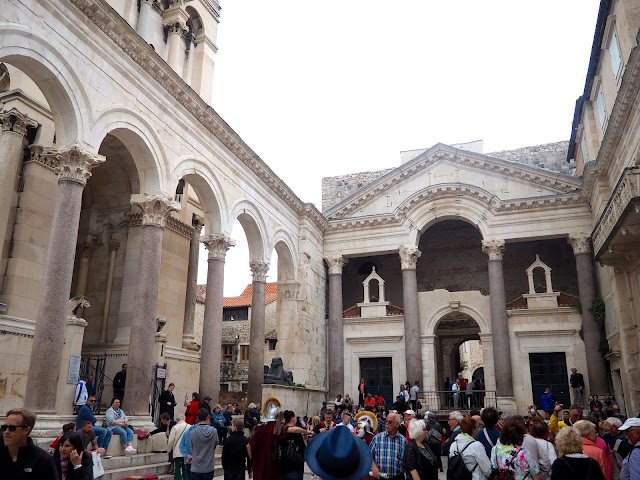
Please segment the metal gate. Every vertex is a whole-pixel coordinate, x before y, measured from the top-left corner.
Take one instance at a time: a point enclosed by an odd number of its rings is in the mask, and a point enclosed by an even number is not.
[[[81,356],[80,375],[94,376],[94,383],[93,385],[95,390],[96,400],[93,407],[93,413],[96,415],[100,413],[101,403],[103,392],[106,361],[106,354],[99,356]]]
[[[166,372],[167,364],[166,362],[162,365],[154,365],[154,377],[151,381],[150,415],[155,424],[159,424],[159,396],[165,389]],[[159,376],[159,370],[164,373]]]

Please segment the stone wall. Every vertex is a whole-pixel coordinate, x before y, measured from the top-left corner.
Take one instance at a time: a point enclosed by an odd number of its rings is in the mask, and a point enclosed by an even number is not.
[[[489,153],[486,155],[494,157],[540,167],[570,175],[569,164],[566,160],[569,142],[566,141],[552,143],[525,147],[513,150],[508,150]]]
[[[282,406],[280,410],[292,410],[298,416],[302,417],[309,414],[314,415],[319,411],[322,406],[322,402],[325,401],[325,392],[320,390],[285,386],[279,385],[268,385],[264,384],[262,387],[262,398],[265,399],[270,396],[274,396],[280,400]]]
[[[331,177],[324,177],[322,180],[322,211],[326,210],[330,207],[347,197],[370,182],[394,169],[393,168],[383,169],[384,170],[362,172],[339,176]]]

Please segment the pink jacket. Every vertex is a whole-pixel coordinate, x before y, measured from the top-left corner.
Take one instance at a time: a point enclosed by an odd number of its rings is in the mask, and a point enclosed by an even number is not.
[[[583,436],[583,453],[589,457],[593,458],[597,461],[603,473],[605,480],[612,480],[612,469],[608,461],[605,453],[594,442]]]

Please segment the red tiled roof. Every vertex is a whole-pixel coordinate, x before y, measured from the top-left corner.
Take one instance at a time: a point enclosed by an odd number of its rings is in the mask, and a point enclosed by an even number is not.
[[[225,297],[223,300],[223,307],[246,307],[251,306],[252,300],[252,284],[249,284],[243,291],[241,295],[237,297]],[[265,304],[269,304],[277,299],[277,282],[267,283],[265,287]],[[196,294],[196,301],[200,303],[204,303],[206,298],[206,284],[197,285]]]
[[[265,288],[265,293],[266,295],[273,294],[273,295],[277,294],[277,282],[272,282],[270,283],[266,283]],[[251,297],[252,295],[252,284],[248,284],[247,286],[240,295],[240,297]]]
[[[274,329],[265,334],[265,340],[277,340],[277,333],[276,329]]]
[[[360,318],[361,314],[361,308],[356,304],[343,311],[343,318]],[[392,304],[386,306],[386,316],[399,315],[403,315],[405,310],[401,307]]]
[[[558,307],[570,307],[574,301],[579,300],[579,297],[569,293],[564,292],[560,292],[560,296],[558,298]],[[523,309],[527,309],[527,302],[523,295],[521,295],[507,303],[507,309],[512,310]]]

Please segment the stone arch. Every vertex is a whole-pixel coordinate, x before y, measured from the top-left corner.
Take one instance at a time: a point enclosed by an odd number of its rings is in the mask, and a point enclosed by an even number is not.
[[[21,70],[33,80],[45,97],[51,110],[56,130],[56,144],[64,147],[76,141],[85,142],[84,126],[92,123],[90,103],[82,82],[65,57],[51,46],[50,42],[46,40],[29,28],[21,25],[0,23],[0,36],[2,40],[2,46],[0,50],[0,62],[6,62]]]
[[[235,220],[239,221],[245,233],[248,244],[250,261],[268,261],[272,251],[266,251],[265,244],[267,237],[266,233],[267,229],[264,220],[257,207],[251,201],[244,199],[239,199],[232,208],[227,227],[227,232],[231,232]]]
[[[296,279],[297,265],[296,259],[297,257],[293,242],[290,235],[281,228],[279,228],[273,233],[272,240],[273,247],[276,251],[278,256],[278,281],[293,281]]]
[[[204,212],[204,227],[207,234],[218,233],[223,233],[223,226],[227,223],[223,213],[227,211],[226,202],[223,189],[207,163],[201,160],[188,158],[186,159],[180,159],[177,166],[173,169],[173,177],[178,179],[184,179],[193,187],[200,201],[201,206]]]
[[[153,127],[140,115],[121,105],[115,105],[100,114],[93,126],[91,139],[94,145],[100,145],[107,134],[113,135],[127,148],[135,162],[140,180],[141,192],[170,191],[173,187],[166,184],[167,173],[170,169],[169,164],[162,142]]]
[[[491,332],[490,324],[478,310],[472,306],[461,304],[456,308],[454,308],[450,305],[444,305],[434,311],[424,325],[422,335],[434,335],[438,327],[445,318],[449,315],[458,312],[466,315],[476,322],[476,323],[480,329],[480,334],[492,333]]]
[[[185,9],[189,16],[189,18],[187,21],[187,25],[191,33],[194,38],[200,37],[201,35],[205,35],[206,31],[204,21],[202,16],[198,10],[192,5],[188,5]]]

